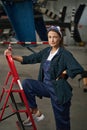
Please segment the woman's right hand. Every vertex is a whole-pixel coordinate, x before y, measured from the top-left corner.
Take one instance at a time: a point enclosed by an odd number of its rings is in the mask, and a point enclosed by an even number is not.
[[[13,59],[19,62],[23,62],[23,57],[22,56],[18,56],[12,55],[12,53],[13,52],[9,49],[6,49],[4,52],[5,57],[7,55],[11,55]]]
[[[11,51],[8,49],[7,48],[4,52],[5,57],[7,55],[12,55],[12,51]]]

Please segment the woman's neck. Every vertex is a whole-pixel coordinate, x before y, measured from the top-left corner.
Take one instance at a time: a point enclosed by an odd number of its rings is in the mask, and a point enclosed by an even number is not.
[[[54,48],[54,46],[51,50],[51,54],[55,53],[59,48]]]

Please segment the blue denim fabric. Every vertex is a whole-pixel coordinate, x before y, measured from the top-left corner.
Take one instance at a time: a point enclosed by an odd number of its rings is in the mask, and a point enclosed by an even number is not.
[[[50,65],[50,61],[46,60],[43,66],[44,73],[44,77],[43,82],[47,84],[51,84],[50,79],[50,75],[49,71]]]
[[[70,112],[70,101],[62,105],[59,105],[58,103],[58,99],[53,88],[53,86],[50,82],[50,77],[49,72],[50,62],[48,61],[47,60],[44,64],[43,68],[44,72],[44,78],[43,82],[37,81],[38,80],[29,79],[25,79],[22,84],[23,86],[23,88],[29,103],[29,106],[32,108],[36,108],[37,106],[37,105],[36,101],[35,96],[44,97],[46,97],[51,98],[51,102],[53,109],[55,119],[56,125],[56,130],[70,130],[70,116],[69,118]]]

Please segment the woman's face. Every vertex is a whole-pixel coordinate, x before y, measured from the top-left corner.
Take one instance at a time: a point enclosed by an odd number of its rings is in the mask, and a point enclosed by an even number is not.
[[[61,45],[59,45],[61,40],[61,38],[58,33],[57,33],[54,31],[49,31],[48,34],[48,41],[50,46],[56,48],[57,48]]]

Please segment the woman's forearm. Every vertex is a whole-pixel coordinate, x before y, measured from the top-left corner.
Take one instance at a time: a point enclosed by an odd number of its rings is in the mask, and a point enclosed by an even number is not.
[[[21,56],[16,56],[12,55],[12,57],[15,61],[22,62],[23,62],[23,57]]]

